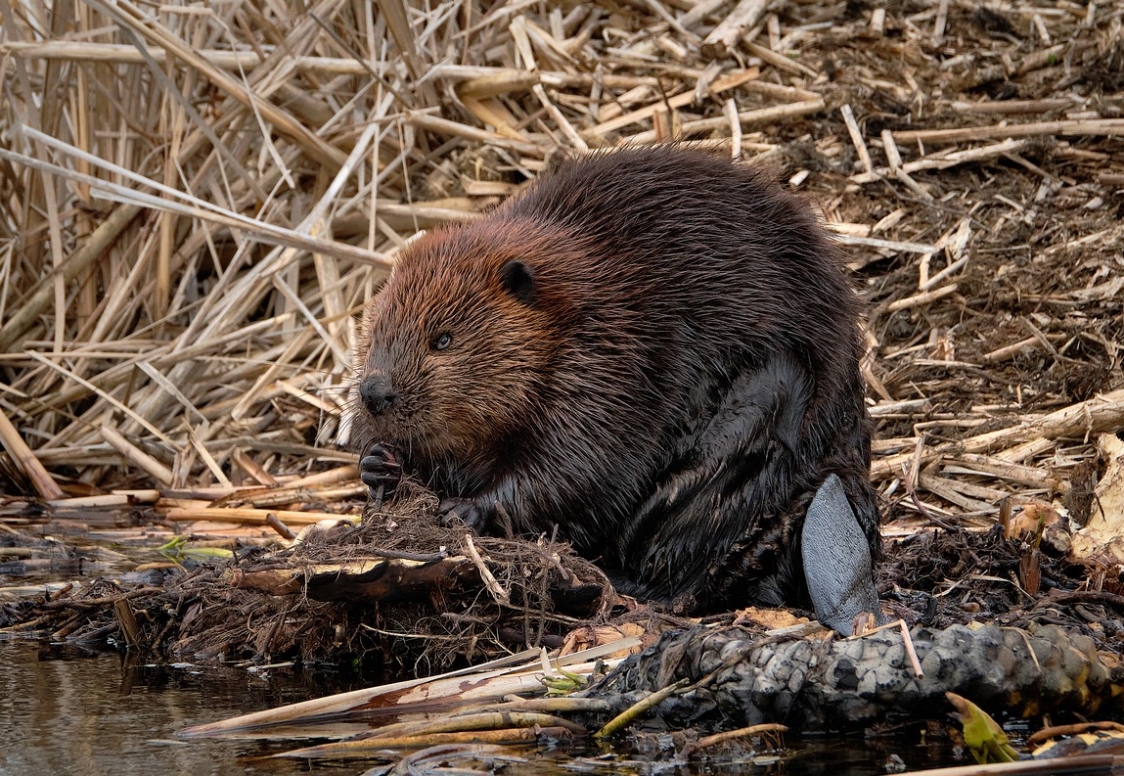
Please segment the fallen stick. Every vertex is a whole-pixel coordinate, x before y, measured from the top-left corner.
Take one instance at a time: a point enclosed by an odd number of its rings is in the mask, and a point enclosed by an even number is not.
[[[869,173],[873,172],[873,164],[869,151],[863,138],[861,130],[854,116],[853,110],[849,104],[844,104],[840,109],[851,140],[854,146],[865,171]]]
[[[210,521],[267,525],[267,518],[272,515],[287,524],[304,525],[313,525],[325,520],[344,520],[356,523],[360,520],[357,516],[317,512],[306,512],[290,510],[268,510],[245,508],[205,508],[201,509],[185,508],[171,508],[165,514],[165,518],[171,522],[194,521]]]
[[[2,409],[0,409],[0,440],[20,469],[30,480],[42,498],[49,500],[64,499],[65,495],[60,488],[23,440],[19,433]]]
[[[960,110],[977,113],[998,114],[1018,114],[1043,113],[1055,110],[1063,110],[1074,106],[1074,101],[1067,99],[1040,99],[1036,100],[1021,100],[974,102],[954,102],[953,106],[956,110]]]
[[[1016,426],[983,434],[964,440],[957,445],[962,452],[981,453],[1008,448],[1038,439],[1079,438],[1085,439],[1093,433],[1114,430],[1124,423],[1124,389],[1122,389],[1065,407],[1042,417],[1025,421]]]
[[[707,36],[701,45],[702,53],[709,58],[724,58],[734,49],[745,34],[749,30],[763,18],[769,7],[769,0],[741,0],[729,15],[720,22]]]
[[[988,160],[1023,150],[1030,141],[1009,139],[996,144],[945,154],[928,156],[908,163],[902,163],[893,135],[885,129],[882,133],[883,144],[890,164],[888,168],[876,168],[872,171],[859,173],[851,176],[850,180],[854,183],[862,184],[874,182],[884,177],[907,177],[910,173],[927,170],[941,170],[967,163]]]
[[[982,359],[984,363],[997,363],[1009,360],[1021,354],[1042,346],[1042,344],[1037,337],[1031,337],[1015,343],[994,350],[984,355]]]
[[[406,112],[406,122],[415,127],[447,137],[458,137],[486,144],[494,145],[530,155],[542,154],[543,150],[534,144],[515,140],[499,133],[490,131],[422,112]]]
[[[826,107],[823,99],[818,99],[753,110],[738,112],[738,118],[742,125],[774,122],[785,119],[820,112]],[[726,127],[729,123],[725,115],[717,117],[686,122],[680,127],[683,136],[708,132]],[[660,139],[653,129],[624,139],[627,144],[641,145],[656,142]]]
[[[1054,121],[1023,124],[927,130],[910,130],[895,132],[894,136],[898,143],[919,141],[925,143],[957,142],[969,140],[978,140],[1053,135],[1076,135],[1117,136],[1124,135],[1124,119],[1091,119]]]
[[[1063,482],[1051,471],[1036,467],[1018,465],[1002,459],[975,454],[966,454],[945,461],[943,472],[949,475],[965,474],[972,475],[983,475],[1029,486],[1035,488],[1046,488],[1061,492],[1068,483]]]
[[[832,240],[843,245],[858,247],[864,247],[899,252],[927,254],[935,253],[940,250],[939,246],[928,244],[889,240],[835,233]],[[830,222],[826,224],[828,229],[834,231],[833,226]]]
[[[693,89],[666,98],[616,117],[599,123],[583,131],[585,137],[593,137],[622,128],[629,125],[650,119],[658,111],[681,108],[693,104],[697,98]],[[719,94],[737,86],[742,85],[757,78],[759,74],[758,68],[753,67],[731,73],[714,81],[707,91],[711,94]],[[819,99],[817,94],[813,99]]]
[[[962,441],[945,443],[937,447],[927,447],[919,457],[913,451],[875,460],[871,467],[871,476],[875,480],[900,476],[903,464],[923,466],[946,456],[960,456],[967,453],[982,453],[998,456],[1012,463],[1048,449],[1057,438],[1084,437],[1088,434],[1112,430],[1124,423],[1124,390],[1118,390],[1006,428],[971,437]]]
[[[171,487],[173,480],[173,472],[161,462],[143,451],[131,443],[115,429],[109,426],[103,425],[100,429],[101,436],[123,456],[150,475],[165,487]]]
[[[747,42],[745,46],[749,53],[778,68],[815,80],[820,75],[815,70],[757,43]]]
[[[958,285],[954,283],[944,287],[931,291],[924,292],[905,298],[897,300],[889,304],[886,308],[888,312],[893,312],[901,310],[924,305],[949,295],[957,291]]]

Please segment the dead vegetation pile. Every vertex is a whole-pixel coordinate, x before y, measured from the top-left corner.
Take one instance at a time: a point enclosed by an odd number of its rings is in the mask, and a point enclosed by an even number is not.
[[[164,521],[185,534],[206,535],[272,519],[275,532],[358,509],[363,493],[345,443],[355,316],[375,292],[396,250],[420,229],[472,218],[542,170],[556,154],[674,140],[707,145],[766,167],[816,204],[846,247],[869,310],[868,384],[877,427],[874,470],[895,535],[934,525],[952,529],[992,524],[1006,502],[1015,514],[1061,512],[1095,524],[1124,512],[1111,472],[1124,422],[1124,225],[1124,2],[1060,3],[917,0],[884,3],[642,0],[617,4],[341,2],[143,6],[128,0],[86,0],[76,4],[31,2],[9,9],[0,33],[0,341],[0,525],[60,533]],[[269,614],[281,623],[290,600]]]
[[[109,642],[173,659],[261,664],[292,660],[313,664],[357,661],[391,675],[426,675],[468,659],[479,660],[537,644],[563,648],[566,635],[587,620],[603,620],[614,601],[611,586],[594,564],[574,555],[566,543],[473,537],[462,529],[438,527],[435,501],[424,496],[400,499],[393,510],[370,514],[360,525],[348,520],[311,527],[283,548],[248,547],[226,560],[188,555],[176,563],[151,564],[133,574],[6,604],[0,610],[0,632],[6,636],[37,635],[93,649]]]

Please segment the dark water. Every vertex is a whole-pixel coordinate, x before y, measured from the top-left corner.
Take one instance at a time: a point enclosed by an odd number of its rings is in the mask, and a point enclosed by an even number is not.
[[[360,680],[331,674],[302,675],[283,670],[264,678],[242,668],[154,665],[125,659],[114,653],[85,654],[24,641],[0,641],[0,776],[63,774],[78,776],[134,776],[153,774],[255,774],[273,776],[303,773],[360,774],[380,764],[376,760],[329,764],[262,758],[267,754],[303,746],[305,741],[262,743],[253,740],[177,739],[174,732],[180,728],[356,688]],[[895,753],[913,768],[935,767],[948,753],[920,748],[914,736],[868,740],[861,738],[796,738],[789,736],[783,758],[727,754],[713,761],[690,765],[677,761],[670,736],[651,736],[644,752],[624,753],[572,746],[535,750],[505,749],[497,771],[514,776],[538,774],[765,774],[865,776],[885,773],[884,762]],[[456,763],[489,772],[491,763]]]
[[[0,775],[72,774],[78,776],[161,774],[292,774],[309,772],[300,762],[272,760],[244,762],[240,758],[265,752],[256,742],[176,740],[174,733],[180,728],[311,697],[309,690],[291,681],[274,682],[254,677],[244,669],[223,669],[130,664],[112,652],[86,656],[72,650],[59,652],[32,642],[0,641]]]

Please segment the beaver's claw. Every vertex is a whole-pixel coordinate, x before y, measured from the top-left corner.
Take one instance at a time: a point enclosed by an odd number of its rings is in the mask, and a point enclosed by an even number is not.
[[[477,504],[473,500],[458,498],[448,498],[441,501],[438,508],[441,524],[447,526],[455,520],[459,520],[478,533],[483,532],[487,523],[487,517]]]
[[[392,494],[401,480],[403,475],[402,467],[397,457],[389,447],[381,443],[376,443],[371,445],[360,461],[361,480],[370,490],[371,497],[377,499],[386,497]]]

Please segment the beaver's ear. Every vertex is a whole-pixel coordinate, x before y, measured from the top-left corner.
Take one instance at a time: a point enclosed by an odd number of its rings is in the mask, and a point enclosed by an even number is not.
[[[504,289],[516,299],[525,304],[532,305],[536,298],[536,285],[533,271],[530,266],[519,260],[508,260],[500,269],[501,279]]]

